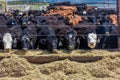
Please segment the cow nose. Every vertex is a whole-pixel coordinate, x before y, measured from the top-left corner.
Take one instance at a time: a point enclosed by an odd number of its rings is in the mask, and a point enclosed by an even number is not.
[[[9,53],[11,49],[10,48],[6,48],[5,51],[5,52]]]
[[[68,48],[69,50],[73,50],[75,48],[73,46],[69,46]]]
[[[95,43],[90,43],[89,46],[90,48],[94,48],[95,47]]]
[[[92,46],[95,44],[93,42],[89,44]]]
[[[27,51],[29,49],[27,48],[23,48],[23,51]]]
[[[55,49],[51,52],[56,53],[57,53],[57,49]]]
[[[110,36],[110,33],[108,32],[105,33],[106,36]]]

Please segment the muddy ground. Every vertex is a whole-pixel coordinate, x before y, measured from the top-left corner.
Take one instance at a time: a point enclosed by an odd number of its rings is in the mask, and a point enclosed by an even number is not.
[[[41,50],[24,52],[22,51],[14,50],[9,53],[5,53],[2,51],[0,51],[0,57],[5,57],[0,59],[0,80],[119,80],[120,78],[120,52],[118,51],[114,51],[96,50],[86,51],[82,50],[68,51],[60,50],[59,49],[58,54],[52,54],[47,51],[43,51]],[[41,56],[46,56],[49,58],[54,57],[52,56],[59,57],[65,57],[60,60],[57,61],[57,60],[50,62],[40,64],[38,60],[38,63],[31,62],[30,59],[24,58],[31,56],[32,56],[32,59],[34,56],[34,59]],[[96,57],[100,57],[99,59],[95,59],[90,61],[88,60],[85,61],[84,59],[89,58],[91,59]],[[79,58],[77,59],[70,59],[72,58]],[[75,56],[79,56],[80,57],[75,57]],[[81,59],[81,60],[78,59],[82,58]]]

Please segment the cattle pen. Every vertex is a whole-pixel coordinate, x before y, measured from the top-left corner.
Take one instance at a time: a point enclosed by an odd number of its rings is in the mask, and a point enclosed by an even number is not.
[[[112,14],[113,14],[117,15],[117,19],[114,19],[118,21],[117,22],[112,24],[117,25],[118,32],[117,33],[109,34],[110,35],[114,35],[112,36],[116,35],[118,36],[117,47],[116,47],[112,49],[111,49],[110,48],[105,50],[109,50],[119,50],[120,46],[119,45],[120,41],[119,37],[120,33],[120,26],[119,28],[120,22],[120,9],[119,4],[120,6],[120,2],[119,0],[111,2],[113,1],[109,0],[105,0],[107,1],[96,2],[92,1],[91,3],[90,1],[86,2],[88,1],[84,2],[84,1],[79,4],[73,3],[75,4],[71,4],[68,2],[63,3],[58,1],[54,2],[53,5],[58,6],[56,5],[61,6],[61,5],[64,6],[72,6],[70,5],[75,6],[76,4],[78,11],[77,13],[77,11],[75,12],[74,13],[81,16],[85,18],[87,17],[92,18],[90,17],[95,18],[94,15],[90,14],[94,12],[94,11],[89,13],[89,15],[85,13],[84,12],[88,7],[88,12],[93,9],[97,10],[98,8],[102,11],[104,12],[106,10],[107,13],[103,13],[103,15],[108,14],[105,16]],[[7,1],[9,2],[5,1],[7,2],[2,2],[2,5],[5,5],[5,11],[7,12],[16,10],[20,10],[21,12],[25,12],[25,13],[29,11],[29,10],[33,10],[34,11],[32,8],[34,3],[35,7],[37,5],[38,8],[39,6],[39,11],[43,12],[42,11],[41,9],[43,8],[44,9],[46,10],[48,6],[52,5],[48,2],[47,3],[43,1],[44,2],[40,2],[37,4],[35,3],[39,1],[32,2],[30,1],[23,1],[25,2],[17,1]],[[25,10],[24,10],[20,8],[20,4],[24,4],[22,5]],[[84,26],[92,26],[91,24],[89,25],[89,22],[88,25],[86,25],[82,24],[82,25],[84,29]],[[80,34],[82,33],[78,34],[78,36],[83,36],[84,34],[85,33]],[[32,36],[45,36],[43,35],[29,35]],[[103,36],[107,34],[103,34],[103,33],[101,34],[97,34],[99,37],[99,35],[103,35]],[[94,25],[99,25],[94,22],[94,20],[93,19],[93,23],[94,23],[96,24]],[[64,24],[60,25],[62,26],[61,28],[65,26]],[[79,12],[81,11],[82,8],[83,10],[83,13]],[[57,23],[55,23],[55,25],[50,25],[52,26],[56,26]],[[58,34],[57,36],[63,36],[63,34],[61,35]],[[6,23],[2,23],[1,21],[1,25],[3,25]],[[56,20],[51,23],[49,24],[53,24],[53,22],[57,21]],[[71,24],[67,24],[70,26],[71,28]],[[102,17],[101,15],[97,17]],[[46,26],[42,24],[41,26]],[[74,27],[73,25],[75,24],[72,24],[72,27]],[[60,14],[61,16],[61,13],[57,13]],[[18,7],[18,8],[16,7],[17,5]],[[83,49],[82,47],[81,51]],[[16,8],[13,7],[15,6]],[[12,33],[15,34],[17,33]],[[84,9],[85,7],[86,9]],[[46,17],[48,17],[47,15]],[[69,18],[68,16],[67,18]],[[41,6],[42,4],[42,7]],[[80,8],[80,11],[79,10]],[[69,23],[69,20],[68,21]],[[9,24],[8,25],[9,27]]]
[[[5,1],[0,0],[0,68],[0,80],[119,80],[120,78],[120,0],[97,0],[99,1],[91,0],[73,0],[75,1],[67,0],[23,0],[25,1],[17,0],[3,0]]]

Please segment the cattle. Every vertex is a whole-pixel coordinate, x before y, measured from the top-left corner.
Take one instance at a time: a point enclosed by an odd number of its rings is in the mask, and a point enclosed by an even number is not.
[[[0,42],[1,46],[0,44],[0,49],[4,49],[9,52],[11,49],[16,49],[17,47],[17,41],[18,43],[17,38],[18,40],[21,33],[21,28],[17,26],[14,26],[10,28],[7,27],[7,25],[2,25],[0,28],[1,28],[0,31]]]
[[[115,24],[113,25],[118,26],[117,17],[117,15],[113,14],[112,14],[107,17],[111,20],[112,24]]]
[[[48,26],[39,26],[39,28],[37,30],[38,38],[37,39],[37,43],[39,47],[39,48],[46,49],[46,48],[51,52],[56,52],[57,48],[57,43],[58,43],[56,35],[54,30]]]
[[[36,16],[36,19],[37,25],[65,25],[65,23],[62,16],[58,15],[54,16]]]
[[[9,32],[11,33],[13,40],[13,42],[12,45],[13,43],[12,48],[15,49],[20,49],[19,46],[20,40],[20,36],[22,32],[21,26],[19,25],[15,25],[9,28]]]
[[[98,48],[101,49],[114,49],[118,48],[118,37],[117,33],[118,35],[117,27],[113,24],[107,20],[104,20],[106,21],[101,24],[103,25],[98,25],[96,29],[96,33],[99,35],[98,40],[99,38],[99,43],[97,44],[99,44]]]
[[[78,41],[77,38],[78,40],[77,35],[77,34],[75,30],[74,29],[69,27],[70,26],[58,26],[56,30],[55,29],[58,40],[58,48],[63,48],[61,49],[65,48],[69,50],[72,50],[78,47],[76,46],[80,43],[76,41]]]
[[[33,20],[35,18],[33,18],[29,16],[30,17],[24,16],[20,19],[21,27],[22,31],[23,30],[29,26],[32,26],[37,24],[37,22]]]
[[[65,23],[69,25],[73,25],[72,26],[79,24],[79,22],[82,22],[82,17],[74,14],[73,15],[69,15],[65,18],[67,19]]]
[[[27,26],[27,28],[23,29],[20,37],[20,41],[21,49],[22,49],[26,51],[29,49],[34,49],[34,48],[36,41],[37,37],[37,33],[36,30],[35,25],[30,25],[32,26]]]
[[[17,25],[17,22],[15,18],[14,17],[10,17],[10,19],[8,19],[7,24],[7,25],[9,28],[15,25]]]
[[[64,6],[62,5],[66,6],[70,6],[72,4],[68,1],[64,2],[61,2],[50,4],[52,6]]]
[[[8,53],[12,48],[12,41],[13,43],[12,35],[10,33],[6,33],[3,35],[3,41],[2,39],[3,42],[4,48]]]
[[[0,24],[4,25],[7,24],[7,20],[4,15],[2,16],[0,16]]]
[[[96,26],[92,24],[88,23],[87,24],[83,23],[84,24],[79,24],[75,26],[74,27],[75,32],[76,31],[79,37],[80,43],[79,48],[82,49],[91,49],[96,48],[97,40],[97,35],[95,30],[96,28]]]
[[[49,13],[45,14],[42,15],[46,16],[50,16],[59,15],[63,17],[63,20],[67,22],[65,23],[69,24],[74,25],[78,24],[81,20],[81,17],[77,15],[73,14],[75,15],[71,15],[76,11],[77,11],[77,10],[76,6],[54,6],[54,8],[49,10]],[[65,17],[65,20],[64,19]],[[66,21],[66,20],[67,20],[68,21]]]
[[[9,33],[9,29],[8,29],[7,25],[0,25],[0,42],[1,46],[0,44],[0,49],[4,49],[3,40],[3,36],[5,33]]]
[[[36,16],[40,16],[42,12],[37,10],[29,10],[28,13],[29,17],[31,15]]]

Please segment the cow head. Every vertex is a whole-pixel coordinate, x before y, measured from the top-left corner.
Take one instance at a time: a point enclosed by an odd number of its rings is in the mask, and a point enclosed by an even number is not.
[[[12,35],[10,33],[6,33],[3,35],[3,39],[4,49],[9,52],[10,50],[11,48],[12,50],[12,40],[13,42]]]
[[[107,21],[103,23],[104,30],[105,32],[105,36],[109,37],[111,32],[117,28],[108,21]]]
[[[55,31],[53,30],[54,29],[47,26],[43,26],[45,27],[40,27],[43,29],[38,29],[38,35],[42,35],[43,36],[38,36],[39,41],[37,42],[41,43],[39,45],[41,44],[46,46],[44,47],[47,47],[50,52],[56,52],[57,48],[57,38],[55,34]]]
[[[91,48],[91,49],[96,47],[97,39],[97,35],[94,30],[90,29],[89,30],[87,35],[87,39],[88,47]]]
[[[47,30],[46,34],[47,33],[46,39],[47,41],[48,49],[52,52],[56,52],[57,48],[57,38],[55,34],[55,31],[51,28],[46,28]]]
[[[26,34],[22,36],[21,39],[21,45],[23,50],[28,50],[30,46],[30,39],[29,38]]]
[[[74,49],[76,45],[76,39],[77,35],[76,31],[72,29],[68,29],[65,34],[64,36],[66,45],[67,48],[71,50],[72,49]]]
[[[84,15],[88,14],[87,13],[84,9],[83,14]]]
[[[57,48],[57,38],[54,34],[53,36],[51,35],[52,36],[47,36],[47,41],[48,49],[52,52],[56,52]]]
[[[25,25],[30,24],[30,18],[28,17],[23,17],[22,20],[22,25]]]

